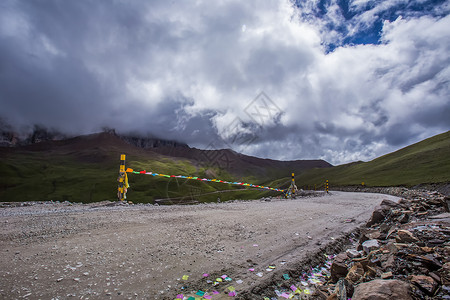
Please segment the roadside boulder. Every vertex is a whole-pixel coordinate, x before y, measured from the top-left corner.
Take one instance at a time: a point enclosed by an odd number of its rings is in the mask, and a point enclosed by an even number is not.
[[[367,282],[359,284],[355,289],[352,300],[383,300],[387,299],[406,300],[412,300],[409,289],[409,284],[399,280],[387,280],[378,279]]]

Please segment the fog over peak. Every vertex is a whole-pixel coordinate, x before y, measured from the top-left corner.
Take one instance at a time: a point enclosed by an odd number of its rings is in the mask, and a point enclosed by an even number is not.
[[[369,1],[274,1],[135,1],[17,1],[7,0],[0,3],[0,117],[18,130],[38,124],[72,134],[98,132],[104,127],[114,128],[121,133],[136,132],[179,141],[203,149],[229,148],[246,154],[277,159],[324,159],[334,164],[370,159],[447,130],[450,126],[449,80],[450,76],[450,6],[448,1],[411,1],[401,0]]]

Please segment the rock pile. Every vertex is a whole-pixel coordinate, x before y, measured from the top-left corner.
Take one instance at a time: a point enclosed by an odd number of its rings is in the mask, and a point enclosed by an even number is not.
[[[450,299],[450,214],[448,210],[448,197],[435,192],[426,194],[422,193],[409,193],[409,197],[401,199],[398,203],[388,200],[383,200],[380,206],[374,210],[371,218],[361,232],[358,242],[353,245],[354,247],[338,254],[331,265],[331,273],[330,282],[317,288],[314,297],[318,299],[350,299],[356,300],[373,299]]]

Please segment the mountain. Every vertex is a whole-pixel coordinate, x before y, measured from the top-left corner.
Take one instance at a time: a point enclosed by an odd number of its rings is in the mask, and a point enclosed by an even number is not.
[[[312,168],[328,168],[333,166],[324,160],[304,160],[282,161],[259,158],[238,153],[230,149],[210,150],[204,150],[193,148],[171,147],[163,146],[151,150],[157,153],[173,157],[185,158],[204,162],[210,166],[214,166],[226,170],[230,173],[239,178],[249,178],[256,177],[261,179],[272,180],[289,175],[293,172],[298,174]]]
[[[40,134],[41,140],[26,139],[27,142],[0,148],[0,167],[3,171],[0,176],[0,200],[5,201],[57,200],[83,202],[91,202],[116,199],[117,181],[120,154],[127,154],[126,166],[138,170],[143,170],[174,175],[183,175],[223,179],[229,181],[245,181],[256,184],[269,185],[272,181],[293,171],[300,172],[312,167],[318,168],[332,166],[326,162],[320,160],[314,161],[296,161],[288,162],[257,158],[240,154],[230,150],[200,150],[181,143],[144,137],[118,135],[112,129],[106,132],[63,139],[54,139],[52,135]],[[129,174],[131,186],[128,195],[129,201],[154,203],[162,200],[172,202],[213,201],[219,197],[223,200],[234,199],[253,199],[269,195],[279,195],[279,193],[251,189],[216,183],[207,183],[199,181],[161,178],[143,175]],[[276,183],[284,186],[288,184],[289,180]]]
[[[43,141],[56,140],[60,140],[67,139],[68,136],[59,132],[55,130],[50,129],[37,125],[28,133],[20,134],[14,131],[10,125],[0,118],[0,147],[14,147],[28,145],[38,143]]]
[[[299,186],[306,187],[322,187],[325,180],[329,180],[330,186],[337,186],[360,185],[364,182],[365,186],[412,186],[420,184],[442,183],[446,183],[450,182],[450,131],[437,135],[389,154],[380,157],[368,162],[357,162],[333,167],[325,169],[311,169],[296,177],[296,181]]]

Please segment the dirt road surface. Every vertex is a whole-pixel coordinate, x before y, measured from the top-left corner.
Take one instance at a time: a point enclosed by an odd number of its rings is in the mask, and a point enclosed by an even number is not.
[[[153,206],[149,205],[109,206],[104,203],[87,205],[56,203],[44,203],[21,207],[0,207],[0,299],[174,299],[177,294],[191,295],[194,288],[202,284],[206,291],[218,290],[221,294],[213,295],[212,299],[231,299],[222,292],[232,283],[238,293],[251,289],[276,273],[266,271],[269,265],[275,266],[277,271],[299,262],[326,242],[339,237],[366,222],[374,208],[384,199],[397,200],[393,196],[364,193],[332,192],[328,195],[288,200],[252,201],[186,206]],[[205,281],[213,281],[222,274],[232,278],[232,282],[223,282],[214,287]],[[184,281],[184,275],[190,276]]]

